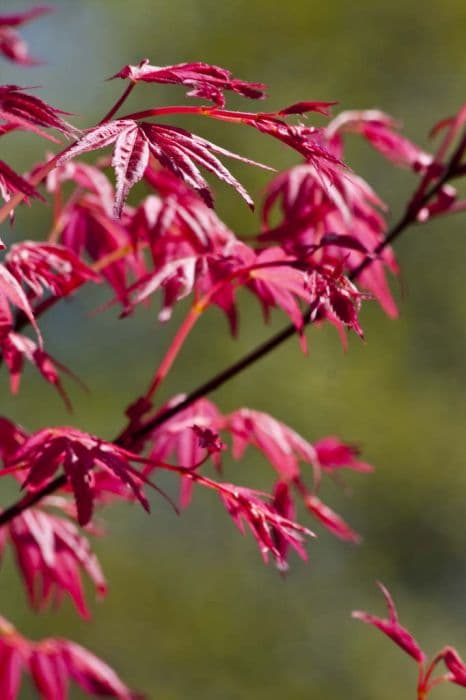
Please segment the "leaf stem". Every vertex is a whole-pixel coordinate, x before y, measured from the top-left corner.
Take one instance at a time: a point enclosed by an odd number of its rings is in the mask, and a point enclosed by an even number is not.
[[[144,397],[149,401],[152,399],[156,391],[168,373],[190,332],[200,317],[201,311],[194,305],[191,309],[176,333],[170,346],[155,374]]]
[[[108,112],[101,120],[98,125],[100,125],[111,119],[114,115],[120,108],[129,96],[134,88],[136,84],[135,82],[130,82],[123,93],[113,106]]]
[[[252,112],[245,112],[223,109],[213,106],[174,105],[176,106],[159,107],[128,114],[121,117],[122,119],[135,120],[171,115],[190,114],[210,117],[224,121],[235,122],[246,122],[257,121],[263,119],[275,119],[280,116],[280,112],[260,112],[256,113]]]

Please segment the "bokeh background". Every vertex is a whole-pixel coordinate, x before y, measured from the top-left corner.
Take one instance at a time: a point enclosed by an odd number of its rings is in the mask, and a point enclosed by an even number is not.
[[[258,700],[386,700],[414,696],[415,665],[379,633],[349,618],[354,607],[384,613],[383,602],[373,583],[377,577],[391,587],[404,621],[430,653],[449,642],[466,654],[465,418],[466,414],[466,243],[464,218],[448,218],[407,232],[396,246],[402,268],[402,284],[395,283],[402,317],[390,322],[374,303],[366,303],[362,318],[368,342],[352,341],[345,355],[333,330],[310,331],[310,355],[304,358],[293,340],[213,396],[224,411],[243,406],[269,411],[312,439],[335,433],[362,446],[364,458],[378,467],[372,476],[353,475],[351,497],[332,484],[324,495],[365,538],[359,548],[343,544],[319,528],[320,539],[310,544],[310,564],[294,559],[286,580],[262,564],[252,540],[241,537],[211,494],[197,493],[192,507],[179,518],[157,499],[150,519],[138,508],[114,507],[106,513],[109,535],[95,544],[111,587],[105,603],[95,605],[91,624],[79,621],[70,605],[39,616],[31,613],[12,561],[6,557],[0,573],[0,611],[28,635],[70,635],[113,663],[127,682],[160,700],[233,700],[246,697]],[[122,66],[146,56],[159,65],[199,59],[228,67],[239,77],[269,83],[270,109],[303,99],[338,99],[342,109],[380,107],[404,121],[407,134],[427,146],[427,131],[436,120],[455,111],[464,99],[466,79],[466,5],[463,0],[361,0],[354,2],[299,0],[289,3],[266,0],[173,0],[164,3],[151,0],[65,0],[56,3],[56,13],[26,27],[23,34],[48,65],[28,71],[2,63],[2,82],[41,86],[44,99],[83,117],[76,120],[82,127],[95,123],[121,91],[121,84],[103,81]],[[2,411],[30,428],[67,422],[110,438],[121,427],[123,409],[142,389],[177,326],[177,316],[164,328],[156,323],[156,306],[120,322],[115,309],[90,317],[102,297],[93,293],[62,305],[41,322],[50,352],[76,371],[92,387],[89,396],[69,385],[75,408],[73,416],[64,418],[59,398],[29,371],[19,396],[10,398],[5,373],[1,372]],[[243,297],[240,338],[230,340],[224,320],[215,310],[199,325],[160,397],[191,389],[267,336],[254,302]],[[414,184],[413,175],[393,169],[356,140],[350,145],[349,161],[389,203],[394,219]],[[285,168],[294,156],[262,136],[239,127],[183,121],[228,148]],[[219,212],[236,231],[253,232],[259,224],[235,196],[216,183]],[[268,488],[272,471],[251,451],[241,464],[226,464],[228,480]],[[43,143],[23,135],[6,139],[3,158],[20,170],[43,156]],[[47,227],[46,211],[37,205],[19,214],[15,230],[1,232],[5,238],[41,238]],[[128,106],[142,108],[183,95],[177,88],[141,87]],[[235,170],[257,199],[266,181],[262,173],[239,165]],[[1,13],[26,8],[25,2],[0,2]],[[435,691],[447,699],[460,698],[460,687]],[[5,506],[12,494],[3,488],[0,503]],[[271,328],[279,328],[284,320],[275,318]]]

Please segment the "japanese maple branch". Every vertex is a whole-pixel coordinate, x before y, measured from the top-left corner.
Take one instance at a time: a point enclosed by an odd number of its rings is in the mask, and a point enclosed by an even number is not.
[[[134,442],[141,440],[158,427],[199,399],[211,393],[279,346],[296,333],[296,327],[290,324],[236,362],[195,389],[180,402],[155,416],[142,425],[135,428],[131,436]],[[429,188],[425,189],[425,177],[421,182],[408,204],[404,213],[397,223],[392,227],[373,253],[365,258],[358,267],[353,270],[349,276],[352,281],[358,278],[361,274],[385,248],[398,238],[408,227],[416,223],[419,212],[440,190],[445,183],[456,175],[466,148],[466,133],[457,147],[443,173]],[[66,485],[67,479],[63,473],[36,493],[28,493],[14,504],[0,513],[0,526],[4,525],[51,493]],[[306,326],[313,320],[315,309],[312,304],[303,316],[303,322]],[[125,434],[125,447],[128,447],[127,437]],[[419,197],[421,190],[423,194]]]
[[[135,440],[140,440],[175,415],[191,405],[199,399],[211,393],[279,346],[298,332],[295,325],[291,323],[239,360],[192,391],[184,400],[160,413],[135,430],[133,436]],[[416,196],[418,189],[408,204],[404,213],[397,223],[391,228],[383,239],[372,253],[364,258],[360,265],[353,269],[349,276],[350,281],[355,281],[383,250],[393,242],[410,226],[417,223],[416,219],[419,212],[437,193],[441,188],[453,176],[466,147],[466,134],[452,157],[444,173],[423,195],[419,200]],[[315,306],[311,305],[303,316],[303,325],[309,325],[315,317]]]

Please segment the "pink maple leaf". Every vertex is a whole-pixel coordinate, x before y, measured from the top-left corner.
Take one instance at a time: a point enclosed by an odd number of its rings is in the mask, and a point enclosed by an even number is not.
[[[340,539],[356,543],[361,541],[360,535],[351,528],[340,515],[339,515],[313,493],[304,494],[304,502],[306,507],[317,520],[328,530],[334,535]]]
[[[20,309],[25,315],[33,327],[39,339],[40,346],[42,346],[42,341],[40,332],[34,317],[33,311],[27,298],[19,282],[3,264],[0,264],[0,340],[12,329],[12,317],[9,304],[12,304]]]
[[[61,245],[31,241],[23,241],[12,246],[5,259],[7,268],[16,278],[30,289],[34,298],[40,298],[45,289],[55,296],[64,297],[84,282],[91,280],[95,282],[99,282],[99,276],[80,260],[72,251]]]
[[[18,391],[25,360],[35,366],[45,380],[56,388],[68,409],[72,407],[60,379],[59,370],[67,374],[80,383],[78,378],[66,367],[53,358],[31,339],[21,334],[11,331],[0,340],[0,345],[4,361],[10,374],[10,388],[13,394]]]
[[[317,262],[341,266],[343,270],[350,272],[358,267],[367,255],[371,255],[383,241],[387,226],[381,210],[387,208],[362,178],[337,166],[332,169],[331,176],[319,170],[310,162],[292,168],[277,176],[268,187],[263,210],[264,229],[260,236],[261,241],[278,241],[289,253],[301,256],[306,252]],[[388,314],[393,317],[397,315],[397,309],[384,275],[384,267],[397,274],[398,268],[391,248],[387,247],[376,256],[358,278],[361,285],[374,294]],[[271,210],[278,204],[283,218],[277,227],[270,227]]]
[[[73,136],[77,130],[62,119],[60,115],[70,114],[49,105],[38,97],[26,93],[24,88],[14,85],[1,85],[0,90],[0,119],[4,120],[9,124],[34,132],[41,136],[53,141],[57,141],[39,127],[54,128],[67,135]]]
[[[426,666],[426,656],[410,632],[399,624],[396,608],[389,592],[382,584],[378,583],[387,603],[389,618],[384,619],[373,616],[365,612],[357,611],[352,612],[353,617],[375,626],[391,639],[418,663],[418,677],[417,694],[418,700],[424,700],[434,687],[448,681],[466,688],[466,666],[455,648],[447,646],[437,653],[431,662]],[[433,678],[434,672],[440,662],[444,663],[448,672]]]
[[[268,414],[248,409],[240,409],[225,417],[223,427],[231,433],[233,441],[233,457],[240,459],[248,445],[252,445],[261,450],[279,475],[279,481],[289,487],[287,493],[282,493],[284,486],[280,486],[280,493],[290,508],[288,501],[292,498],[290,488],[294,486],[302,498],[307,509],[330,532],[341,539],[353,542],[360,542],[360,537],[341,517],[319,499],[314,491],[309,491],[304,482],[299,462],[302,461],[312,466],[314,479],[314,489],[317,490],[320,483],[320,467],[348,457],[349,461],[353,458],[346,445],[337,441],[337,445],[341,446],[339,453],[321,451],[323,463],[319,462],[319,450],[292,429]]]
[[[286,569],[286,553],[288,546],[294,548],[301,558],[306,559],[307,555],[303,545],[303,535],[313,537],[314,533],[284,516],[276,507],[273,501],[269,504],[263,500],[264,494],[254,490],[224,483],[211,487],[216,488],[228,512],[239,529],[244,535],[244,524],[248,527],[256,540],[264,560],[267,564],[269,553],[275,560],[278,567],[282,570]],[[280,509],[282,504],[277,504]]]
[[[218,431],[223,422],[223,418],[215,405],[206,399],[201,399],[166,422],[151,434],[152,446],[150,456],[152,463],[163,462],[173,455],[180,466],[191,469],[203,461],[208,450],[217,469],[221,467],[221,451],[223,443],[218,442]],[[192,496],[193,481],[181,475],[181,484],[180,503],[183,508],[189,504]],[[185,395],[178,395],[161,408],[162,412],[174,406],[183,399]],[[208,443],[204,444],[199,438],[200,431],[202,437],[209,437]],[[213,439],[213,446],[221,448],[210,451]],[[151,472],[150,466],[145,470]],[[202,432],[208,429],[209,433]]]
[[[38,5],[28,10],[21,12],[0,15],[0,27],[6,26],[13,27],[20,26],[45,14],[53,12],[53,7],[48,5]]]
[[[379,587],[384,595],[388,610],[389,615],[388,619],[379,618],[362,611],[353,611],[352,617],[373,625],[379,629],[390,638],[408,654],[420,664],[424,663],[425,655],[417,642],[407,629],[399,624],[396,608],[392,598],[389,592],[383,584],[378,583]]]
[[[158,268],[173,258],[185,257],[196,254],[221,252],[226,244],[234,239],[234,235],[217,215],[192,189],[166,169],[155,170],[149,166],[146,170],[144,176],[145,181],[157,190],[160,196],[150,195],[144,199],[134,212],[129,225],[134,242],[147,241],[150,246],[154,267]]]
[[[400,135],[396,129],[400,127],[392,117],[378,110],[363,110],[361,111],[349,111],[340,113],[328,126],[326,130],[327,135],[330,140],[340,133],[346,131],[359,133],[379,152],[395,164],[411,168],[416,171],[424,172],[433,161],[433,157],[405,137]]]
[[[184,63],[161,67],[151,65],[148,59],[144,59],[136,66],[127,65],[111,78],[129,79],[133,82],[144,82],[181,85],[189,87],[188,96],[209,100],[219,107],[225,107],[225,100],[224,91],[232,91],[248,98],[255,99],[263,99],[265,95],[265,85],[261,83],[252,83],[233,78],[231,72],[221,67],[200,62]]]
[[[270,308],[281,308],[289,317],[300,334],[300,339],[303,350],[306,351],[306,340],[303,333],[304,325],[301,310],[297,299],[311,302],[305,274],[293,266],[294,260],[284,252],[282,248],[274,247],[258,253],[253,267],[249,273],[249,279],[246,285],[258,298],[262,307],[266,321],[269,317]]]
[[[144,477],[129,463],[133,461],[146,463],[143,459],[113,444],[91,435],[69,427],[57,427],[40,430],[29,437],[10,460],[9,466],[20,466],[27,470],[27,475],[23,483],[23,488],[38,490],[47,483],[62,464],[75,498],[79,525],[86,525],[92,517],[95,494],[94,482],[92,470],[97,467],[101,470],[109,472],[129,488],[145,509],[149,511],[149,504],[141,488]]]
[[[293,500],[291,496],[289,483],[278,481],[274,487],[273,496],[273,506],[277,513],[289,520],[294,521],[296,516],[296,511]],[[277,562],[278,568],[284,573],[288,568],[287,557],[290,546],[289,540],[279,529],[273,529],[272,534],[279,555]]]
[[[299,302],[301,300],[310,303],[314,302],[308,283],[308,274],[294,256],[288,255],[283,249],[276,247],[257,252],[239,241],[232,241],[224,250],[223,254],[209,256],[205,275],[200,277],[199,286],[202,291],[207,291],[213,302],[222,308],[229,318],[232,332],[236,334],[237,316],[235,305],[235,291],[240,286],[244,286],[255,295],[261,305],[266,320],[268,320],[271,308],[280,308],[286,313],[298,330],[303,351],[306,351],[306,340],[303,332],[304,328],[303,317]]]
[[[0,194],[5,201],[9,201],[11,195],[20,192],[26,196],[26,198],[33,198],[45,201],[41,194],[36,190],[34,186],[29,183],[27,179],[17,173],[11,168],[4,161],[0,160]]]
[[[225,426],[232,435],[233,445],[233,455],[237,460],[242,457],[248,445],[253,445],[262,452],[274,467],[282,481],[289,483],[300,475],[299,460],[315,465],[317,461],[317,454],[312,444],[308,442],[292,429],[268,414],[250,409],[242,408],[225,417]]]
[[[285,116],[295,114],[301,115],[307,112],[311,111],[319,113],[327,117],[331,117],[331,107],[338,103],[334,101],[300,101],[302,102],[295,103],[279,111],[279,115]]]
[[[57,606],[64,594],[68,594],[73,601],[79,613],[85,618],[91,617],[85,602],[81,576],[81,571],[85,572],[93,583],[99,597],[105,596],[107,588],[99,562],[91,550],[88,540],[80,534],[74,523],[70,520],[36,507],[28,510],[11,521],[7,527],[8,538],[14,551],[32,606],[37,609],[43,609],[50,600]],[[66,512],[69,504],[59,497],[44,501],[43,506],[52,506]]]
[[[325,317],[332,321],[347,327],[352,330],[363,339],[363,331],[359,323],[358,314],[361,304],[361,300],[364,296],[348,278],[344,276],[339,268],[326,264],[308,274],[308,282],[310,293],[316,313],[316,319],[319,312]]]
[[[371,465],[357,459],[360,451],[358,447],[353,445],[342,442],[338,437],[332,436],[328,436],[314,443],[314,448],[317,454],[317,459],[320,465],[324,470],[331,471],[344,467],[357,471],[364,472],[372,472],[375,468]]]
[[[340,269],[328,265],[317,265],[306,257],[302,259],[286,254],[282,248],[276,247],[257,252],[234,238],[219,253],[190,255],[165,262],[153,272],[148,273],[139,279],[127,290],[128,300],[124,314],[130,313],[136,305],[143,302],[160,289],[164,291],[164,302],[160,320],[170,319],[172,308],[176,302],[195,292],[199,304],[204,308],[211,304],[219,306],[227,316],[234,335],[237,330],[236,290],[243,285],[258,298],[267,321],[271,308],[280,308],[288,315],[299,332],[302,349],[306,351],[303,314],[300,305],[301,300],[310,304],[314,320],[320,314],[335,323],[346,326],[362,337],[363,333],[358,320],[361,299],[364,295],[342,274]]]
[[[199,256],[191,255],[184,258],[168,261],[155,272],[146,274],[127,290],[128,298],[123,314],[127,315],[133,310],[134,306],[143,302],[160,289],[163,289],[164,298],[162,309],[159,314],[159,321],[167,321],[171,318],[172,310],[175,304],[193,292],[196,281],[197,269],[203,262]]]
[[[63,229],[61,236],[61,240],[64,246],[80,257],[85,251],[90,259],[102,266],[100,273],[114,290],[122,304],[127,305],[127,287],[129,283],[129,276],[135,276],[139,278],[145,273],[146,267],[143,257],[136,253],[129,233],[127,229],[125,220],[116,220],[107,212],[106,201],[102,201],[100,196],[85,195],[79,201],[68,204],[62,213]]]
[[[6,463],[10,458],[25,441],[27,438],[27,433],[21,426],[2,416],[0,416],[0,458]]]
[[[299,153],[323,173],[331,174],[335,165],[342,165],[340,159],[335,156],[329,148],[324,137],[324,132],[321,128],[313,127],[302,124],[295,125],[287,123],[283,120],[268,115],[264,116],[259,114],[243,119],[244,123],[284,143]],[[285,114],[287,110],[282,110],[280,114]]]
[[[438,657],[443,659],[446,666],[450,673],[449,680],[454,683],[461,686],[466,687],[466,665],[462,660],[457,651],[452,647],[447,647],[439,653]]]
[[[77,161],[69,161],[61,165],[57,165],[47,174],[46,183],[47,191],[57,195],[60,191],[61,186],[67,181],[71,181],[78,187],[95,195],[103,211],[110,215],[112,215],[114,194],[113,188],[107,177],[97,165],[93,165],[75,160]],[[43,168],[44,163],[40,163],[31,171],[34,173]],[[48,154],[48,161],[53,157]]]
[[[245,199],[249,206],[253,208],[253,202],[244,188],[216,157],[216,153],[268,169],[263,165],[237,155],[181,128],[135,121],[131,119],[123,119],[104,123],[90,130],[57,161],[59,165],[78,155],[114,144],[114,149],[112,162],[116,175],[115,216],[119,217],[130,188],[142,179],[151,155],[200,193],[209,205],[212,205],[212,196],[209,186],[199,170],[200,165],[234,188]]]

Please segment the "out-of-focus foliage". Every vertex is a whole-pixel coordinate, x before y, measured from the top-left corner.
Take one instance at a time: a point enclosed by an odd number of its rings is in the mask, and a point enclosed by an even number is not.
[[[216,394],[215,399],[226,412],[243,405],[271,412],[312,440],[333,432],[362,445],[364,458],[378,467],[368,478],[352,474],[350,499],[335,486],[331,503],[344,506],[345,516],[366,538],[358,548],[337,541],[324,532],[311,546],[311,565],[295,560],[285,582],[272,568],[264,569],[252,544],[232,529],[209,494],[196,494],[192,507],[178,519],[165,504],[158,503],[151,518],[128,505],[108,510],[109,536],[96,544],[111,587],[104,605],[98,606],[89,626],[77,618],[70,606],[59,614],[32,618],[9,559],[1,570],[2,607],[26,635],[71,636],[101,654],[131,683],[155,698],[174,699],[336,700],[343,697],[378,700],[407,697],[415,682],[413,670],[401,653],[349,619],[353,608],[375,609],[379,601],[372,581],[377,577],[388,584],[408,624],[416,630],[429,652],[448,642],[466,652],[465,418],[466,414],[466,242],[464,220],[451,218],[408,231],[397,246],[403,272],[400,321],[390,321],[369,301],[362,319],[368,343],[352,342],[345,356],[334,331],[311,329],[309,358],[303,358],[294,340]],[[342,108],[379,107],[405,121],[408,135],[425,145],[424,134],[437,119],[454,112],[464,98],[466,11],[464,0],[378,0],[278,3],[267,0],[174,0],[156,3],[149,0],[60,0],[55,14],[23,30],[34,52],[50,64],[30,71],[3,64],[3,82],[44,85],[41,96],[68,111],[83,114],[80,125],[90,126],[104,114],[122,85],[102,82],[122,65],[147,57],[156,65],[199,59],[225,66],[244,79],[269,83],[271,109],[303,99],[339,100]],[[75,426],[110,438],[121,428],[123,407],[140,392],[179,321],[177,314],[165,328],[156,323],[155,307],[119,322],[114,310],[88,317],[102,299],[89,296],[66,302],[41,323],[50,351],[79,373],[93,389],[88,397],[72,387]],[[269,333],[259,321],[256,309],[243,304],[241,338],[230,341],[223,318],[215,311],[201,323],[179,361],[160,398],[191,388],[236,358]],[[32,389],[10,399],[2,371],[2,411],[32,429],[63,421],[60,400],[29,372],[24,374]],[[393,169],[356,141],[348,160],[392,204],[394,218],[415,182],[411,176]],[[197,131],[214,140],[219,132],[225,146],[281,168],[291,163],[291,156],[255,132],[195,122]],[[240,463],[226,464],[228,478],[255,486],[271,484],[271,472],[252,452]],[[222,186],[218,211],[236,231],[254,232],[259,222]],[[5,159],[19,170],[42,156],[42,145],[33,136],[11,135]],[[45,210],[38,204],[18,214],[16,226],[22,237],[33,238],[45,228]],[[131,110],[152,106],[178,88],[147,85],[128,103]],[[236,166],[250,192],[257,197],[266,180],[263,172]],[[441,688],[443,699],[459,697],[460,689]],[[1,236],[12,241],[16,232],[4,229]],[[14,3],[3,1],[0,10],[9,11]],[[10,500],[2,491],[2,506]]]

